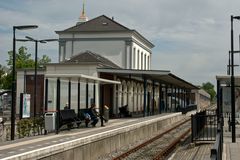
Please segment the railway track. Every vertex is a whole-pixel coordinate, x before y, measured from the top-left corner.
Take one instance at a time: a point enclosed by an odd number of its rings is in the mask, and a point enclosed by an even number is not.
[[[183,121],[177,124],[171,128],[158,135],[131,149],[112,159],[115,160],[144,160],[148,159],[159,160],[163,159],[169,155],[182,140],[187,135],[189,134],[191,130],[190,129],[191,125],[190,118],[188,119]]]

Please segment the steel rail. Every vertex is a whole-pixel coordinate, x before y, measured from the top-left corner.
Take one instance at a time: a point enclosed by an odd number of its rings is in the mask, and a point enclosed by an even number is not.
[[[147,145],[153,142],[162,137],[166,134],[177,128],[186,123],[191,120],[190,119],[190,118],[186,120],[167,130],[158,135],[154,137],[149,140],[146,141],[139,145],[138,145],[135,147],[116,157],[111,160],[121,160],[127,157],[131,154],[137,151]]]
[[[164,149],[163,151],[162,151],[153,158],[153,160],[160,160],[164,159],[164,157],[168,156],[176,147],[179,142],[192,130],[190,128],[182,134],[165,148]]]

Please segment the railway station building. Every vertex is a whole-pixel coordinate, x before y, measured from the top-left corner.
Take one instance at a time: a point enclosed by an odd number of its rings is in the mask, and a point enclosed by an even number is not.
[[[167,70],[152,70],[151,67],[152,52],[153,44],[136,30],[130,29],[117,22],[112,18],[102,15],[88,21],[84,11],[77,24],[67,29],[55,32],[59,35],[59,56],[58,63],[51,63],[46,65],[46,68],[38,71],[37,79],[38,83],[37,90],[37,112],[54,111],[61,109],[67,104],[77,112],[83,108],[89,108],[92,103],[95,103],[97,107],[101,109],[105,106],[109,107],[111,117],[117,117],[119,112],[119,107],[126,106],[131,116],[144,116],[158,114],[164,112],[175,112],[190,105],[197,105],[201,100],[201,96],[210,101],[210,97],[204,93],[198,92],[199,88],[175,75]],[[17,75],[17,108],[19,105],[20,93],[28,92],[33,96],[34,82],[34,72],[31,70],[18,70]],[[33,100],[31,100],[31,114],[33,109]]]

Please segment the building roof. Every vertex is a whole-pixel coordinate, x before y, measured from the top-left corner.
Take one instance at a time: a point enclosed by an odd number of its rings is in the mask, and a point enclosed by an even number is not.
[[[74,26],[64,30],[61,32],[90,32],[105,31],[103,32],[110,31],[131,31],[131,30],[124,26],[118,23],[112,19],[111,19],[104,15],[102,15],[100,16],[95,18],[88,21]]]
[[[127,77],[131,76],[133,78],[135,77],[143,79],[142,78],[144,77],[150,80],[161,83],[162,82],[164,82],[166,84],[172,84],[172,85],[186,89],[199,89],[198,87],[180,78],[166,70],[142,70],[124,69],[114,69],[102,68],[98,68],[97,71],[101,73],[108,73],[113,74],[119,76]]]
[[[69,80],[70,77],[71,79],[71,81],[88,82],[92,83],[107,84],[121,84],[121,82],[112,80],[105,79],[92,76],[81,74],[46,74],[45,77],[48,78],[61,78],[62,80],[67,79],[65,80]]]
[[[74,56],[69,59],[62,62],[60,63],[70,64],[74,64],[72,63],[76,64],[76,63],[80,64],[85,63],[83,64],[87,63],[89,64],[93,63],[97,63],[103,65],[104,67],[113,68],[120,68],[120,67],[108,59],[96,53],[90,51],[86,51],[84,52],[83,52],[79,54]]]
[[[220,80],[220,84],[229,85],[230,87],[231,81],[231,75],[217,75],[216,78],[219,82]],[[240,76],[239,75],[235,75],[234,78],[234,80],[235,86],[239,87],[240,85]]]
[[[72,27],[66,29],[62,31],[56,31],[57,34],[62,33],[66,33],[71,32],[69,33],[76,32],[80,33],[97,32],[124,32],[131,33],[144,41],[152,47],[154,47],[154,45],[139,33],[135,30],[130,29],[117,22],[110,18],[104,15],[102,15],[100,16],[90,20],[76,25]]]

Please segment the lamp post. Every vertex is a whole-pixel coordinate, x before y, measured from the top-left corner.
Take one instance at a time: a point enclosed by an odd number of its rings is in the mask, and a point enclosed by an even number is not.
[[[35,42],[35,65],[34,80],[34,119],[36,116],[36,106],[37,90],[36,88],[37,84],[37,67],[38,51],[38,42],[41,43],[45,43],[53,41],[58,41],[58,39],[46,39],[38,40],[28,36],[24,37],[29,41],[31,41]]]
[[[12,72],[12,95],[11,112],[11,140],[14,140],[15,130],[15,121],[16,105],[16,87],[15,74],[15,70],[16,66],[15,68],[16,54],[16,39],[15,34],[16,30],[21,30],[34,29],[39,27],[36,25],[24,25],[22,26],[13,26],[13,52],[12,59],[13,57]]]
[[[230,59],[231,55],[231,51],[229,51],[229,53],[228,57],[229,55],[228,59],[229,57],[228,62],[227,71],[227,75],[230,75],[231,71],[230,73],[231,63],[231,57]]]
[[[237,19],[240,20],[240,16],[235,16],[231,15],[231,108],[232,124],[231,122],[232,126],[232,142],[235,143],[236,141],[236,136],[235,115],[235,87],[234,70],[234,43],[233,26],[233,19]]]

